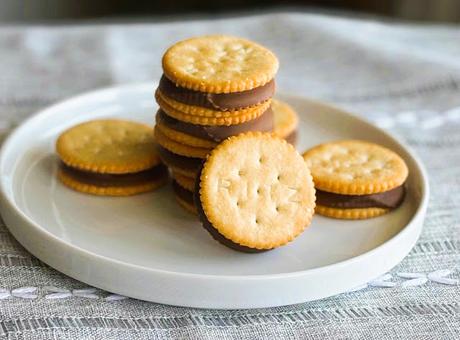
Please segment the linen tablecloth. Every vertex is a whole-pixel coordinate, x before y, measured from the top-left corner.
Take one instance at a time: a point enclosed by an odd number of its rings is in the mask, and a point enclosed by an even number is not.
[[[333,103],[364,116],[396,134],[416,151],[428,169],[432,194],[422,235],[411,253],[388,274],[354,291],[319,301],[268,309],[229,311],[205,310],[174,307],[129,299],[95,289],[59,273],[33,257],[17,243],[2,223],[0,227],[0,338],[17,339],[138,339],[185,338],[254,339],[258,338],[365,339],[453,339],[459,337],[460,327],[459,247],[460,225],[460,26],[411,25],[392,22],[350,19],[321,15],[293,13],[280,13],[209,21],[195,20],[155,23],[44,26],[0,26],[0,129],[3,136],[32,113],[57,101],[98,87],[157,79],[161,76],[160,58],[166,47],[176,40],[194,35],[219,32],[243,36],[261,42],[275,51],[279,57],[281,65],[277,80],[279,91],[304,95]]]

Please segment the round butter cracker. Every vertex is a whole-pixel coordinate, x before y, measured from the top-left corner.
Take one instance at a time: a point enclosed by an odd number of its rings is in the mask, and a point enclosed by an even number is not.
[[[212,93],[225,93],[246,91],[265,84],[274,78],[279,66],[276,56],[268,49],[254,42],[237,37],[222,35],[210,35],[191,38],[178,42],[169,48],[163,56],[162,63],[164,74],[172,81],[182,87],[198,91]]]
[[[185,176],[179,173],[173,171],[173,177],[177,184],[178,184],[184,188],[192,192],[195,190],[195,176],[193,177]]]
[[[386,148],[373,143],[356,140],[344,140],[317,145],[303,154],[303,156],[312,174],[317,189],[338,194],[353,195],[358,195],[371,194],[383,192],[396,188],[404,183],[408,175],[408,170],[407,166],[402,158],[394,152]]]
[[[229,117],[233,116],[256,115],[260,113],[265,111],[270,106],[271,98],[254,105],[236,110],[215,110],[207,108],[201,106],[191,105],[179,102],[163,94],[158,88],[155,93],[155,99],[159,105],[163,105],[167,104],[171,108],[177,111],[190,115],[194,115],[204,117]]]
[[[192,214],[196,216],[197,215],[197,211],[195,206],[184,200],[180,197],[178,195],[174,195],[177,202],[183,209]]]
[[[67,173],[65,171],[59,170],[57,176],[62,183],[73,190],[88,194],[103,196],[129,196],[152,191],[167,183],[168,179],[167,171],[165,175],[155,179],[145,180],[145,181],[127,186],[99,186],[81,182],[75,179]]]
[[[310,224],[315,205],[315,190],[310,172],[302,158],[291,144],[272,134],[256,132],[250,132],[228,138],[214,149],[208,157],[202,168],[199,184],[199,195],[200,203],[206,219],[219,234],[236,245],[262,251],[281,246],[293,240]]]
[[[156,126],[164,135],[172,140],[182,144],[185,144],[193,147],[206,148],[214,148],[218,143],[210,141],[197,137],[175,130],[170,128],[161,122],[157,122]]]
[[[173,107],[167,102],[159,91],[156,91],[156,100],[161,109],[168,115],[176,119],[186,122],[199,125],[229,125],[240,124],[256,118],[262,115],[269,107],[271,103],[271,99],[255,106],[235,111],[216,111],[204,108],[200,109],[201,115],[184,112]]]
[[[139,172],[153,167],[160,164],[152,134],[152,128],[147,125],[130,121],[110,119],[95,120],[79,124],[63,132],[58,138],[56,144],[56,150],[61,160],[67,165],[77,169],[99,173],[120,174]]]
[[[316,205],[315,212],[321,215],[333,218],[342,219],[348,219],[352,220],[361,219],[365,219],[377,217],[389,213],[390,209],[370,207],[372,208],[357,208],[351,209],[335,208],[318,205]]]
[[[154,137],[157,143],[162,147],[168,150],[173,153],[187,157],[198,158],[205,158],[212,149],[208,148],[193,147],[185,144],[179,143],[173,140],[168,137],[156,126],[154,129]]]
[[[293,133],[297,129],[298,123],[298,116],[294,109],[286,103],[282,101],[273,99],[271,105],[273,113],[274,121],[274,127],[273,132],[278,136],[282,138],[286,138]]]
[[[197,211],[196,207],[194,203],[193,194],[193,192],[183,187],[177,181],[173,181],[173,183],[172,184],[175,198],[179,205],[187,211],[195,215],[197,215]]]

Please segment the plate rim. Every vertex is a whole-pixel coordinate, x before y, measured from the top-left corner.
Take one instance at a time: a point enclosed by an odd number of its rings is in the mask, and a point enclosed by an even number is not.
[[[283,273],[269,274],[228,275],[193,273],[167,270],[148,267],[108,257],[80,247],[60,238],[44,228],[30,217],[18,206],[6,189],[5,176],[0,177],[0,197],[1,201],[0,210],[1,214],[5,217],[5,208],[9,210],[20,218],[22,223],[28,224],[27,228],[33,228],[46,238],[58,243],[62,246],[82,255],[115,265],[121,265],[133,270],[140,270],[156,274],[181,278],[205,280],[223,280],[227,281],[242,280],[271,280],[293,278],[330,270],[340,266],[346,266],[357,261],[361,261],[386,248],[403,238],[417,227],[417,222],[420,218],[423,220],[428,204],[430,190],[427,172],[423,164],[412,148],[389,132],[382,129],[365,119],[336,106],[298,95],[285,95],[294,99],[306,100],[320,106],[338,111],[355,121],[363,122],[367,125],[377,129],[409,154],[415,162],[421,176],[421,196],[420,203],[416,209],[414,214],[404,228],[383,243],[361,254],[345,260],[314,268]],[[62,106],[66,106],[108,93],[132,91],[137,92],[149,90],[155,86],[155,81],[136,83],[117,86],[112,86],[89,91],[63,100],[42,109],[33,114],[21,123],[5,140],[0,150],[0,170],[4,167],[5,159],[10,150],[14,147],[13,143],[19,134],[35,121],[52,114]],[[48,264],[48,259],[44,259],[36,255],[36,251],[25,246],[27,250],[42,261]],[[15,226],[9,226],[5,220],[6,226],[16,239]],[[419,237],[422,227],[420,226],[415,239]],[[64,271],[59,270],[72,277],[68,270]],[[94,283],[88,283],[95,286]]]

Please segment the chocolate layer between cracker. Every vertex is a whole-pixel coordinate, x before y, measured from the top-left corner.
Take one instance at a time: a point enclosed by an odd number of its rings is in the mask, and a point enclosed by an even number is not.
[[[219,142],[231,136],[248,131],[254,131],[269,132],[273,130],[274,125],[273,112],[271,108],[268,108],[262,115],[254,119],[244,123],[226,126],[217,126],[197,125],[181,121],[169,116],[162,110],[158,110],[156,117],[156,121],[174,130],[196,137],[215,142]]]
[[[99,173],[75,169],[68,166],[61,162],[60,163],[60,170],[64,172],[72,178],[81,183],[102,187],[118,187],[131,186],[151,180],[156,180],[167,176],[168,172],[167,168],[163,165],[158,165],[150,169],[135,173],[121,174],[115,174]]]
[[[207,93],[188,89],[178,86],[164,75],[160,79],[159,87],[160,91],[169,98],[188,105],[199,106],[211,109],[224,111],[231,110],[236,110],[256,105],[265,101],[272,97],[275,92],[275,81],[272,80],[264,85],[247,91],[224,93]]]
[[[191,173],[197,173],[202,162],[202,159],[198,158],[188,157],[179,155],[172,152],[164,148],[157,144],[157,150],[160,157],[165,164],[171,167],[178,168]]]
[[[316,191],[317,204],[328,207],[347,209],[370,208],[378,208],[395,209],[403,202],[405,194],[405,189],[403,185],[388,191],[380,193],[364,195],[346,195],[317,190]]]
[[[180,198],[184,201],[191,205],[194,205],[194,197],[193,192],[190,191],[184,188],[175,181],[173,181],[172,184],[174,193]]]

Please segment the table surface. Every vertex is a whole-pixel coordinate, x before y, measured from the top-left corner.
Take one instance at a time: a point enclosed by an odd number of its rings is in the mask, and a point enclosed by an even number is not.
[[[319,301],[268,309],[229,311],[205,310],[174,307],[129,299],[93,288],[59,273],[33,257],[17,243],[4,225],[0,223],[0,338],[19,339],[130,339],[134,338],[251,339],[259,338],[326,339],[374,338],[457,339],[460,325],[459,247],[460,243],[460,72],[460,26],[417,25],[296,13],[275,13],[266,15],[214,20],[193,20],[156,23],[67,25],[55,26],[0,26],[0,132],[2,137],[29,115],[59,100],[96,88],[132,82],[151,81],[161,76],[161,54],[172,42],[194,35],[219,32],[248,37],[272,48],[280,58],[280,70],[277,78],[278,90],[320,99],[358,113],[397,135],[416,151],[427,167],[432,191],[426,221],[419,241],[407,257],[389,273],[351,292]]]

